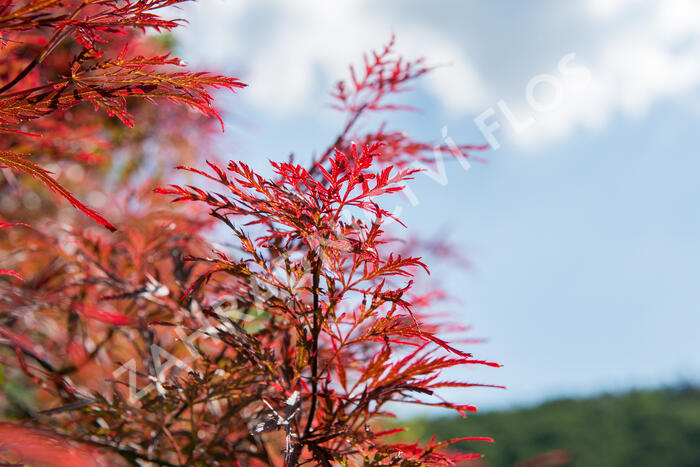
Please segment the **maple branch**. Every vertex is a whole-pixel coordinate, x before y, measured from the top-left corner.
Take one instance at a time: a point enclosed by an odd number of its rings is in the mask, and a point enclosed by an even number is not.
[[[84,442],[100,447],[106,448],[112,450],[121,456],[126,460],[130,462],[135,461],[135,459],[143,460],[157,465],[169,467],[177,467],[177,465],[172,463],[145,455],[130,449],[126,449],[107,443],[100,442],[95,440],[87,440]]]
[[[1,88],[0,89],[0,95],[12,88],[22,80],[56,48],[70,32],[70,30],[64,30],[64,27],[60,27],[49,40],[41,53],[34,58],[17,76]],[[87,2],[83,2],[80,6],[78,6],[68,18],[67,21],[73,20],[78,14],[87,4]]]
[[[352,128],[359,119],[365,109],[367,108],[368,104],[364,104],[356,111],[352,118],[350,118],[342,132],[338,136],[334,142],[327,149],[319,159],[314,163],[312,165],[309,170],[309,174],[313,175],[318,170],[318,166],[326,162],[334,150],[339,147],[349,133]]]
[[[303,436],[305,440],[310,434],[316,409],[317,401],[318,359],[318,340],[320,332],[319,307],[319,286],[321,263],[321,257],[318,252],[314,265],[313,280],[312,290],[313,288],[313,321],[312,338],[311,383],[312,389],[310,410]]]
[[[1,94],[15,86],[18,83],[24,78],[40,63],[39,56],[37,56],[13,79],[1,88],[0,89],[0,94]]]
[[[58,31],[49,42],[46,48],[37,56],[13,79],[1,88],[0,89],[0,95],[11,89],[23,79],[38,65],[57,47],[68,34],[70,32],[66,31],[59,36]]]

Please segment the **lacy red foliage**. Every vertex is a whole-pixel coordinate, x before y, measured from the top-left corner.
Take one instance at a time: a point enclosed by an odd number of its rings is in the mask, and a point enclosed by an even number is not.
[[[3,75],[15,75],[0,90],[0,132],[31,135],[13,126],[85,103],[116,117],[129,127],[135,123],[127,108],[127,98],[138,98],[153,102],[159,99],[186,105],[208,116],[219,118],[208,90],[220,87],[231,89],[244,87],[237,79],[223,76],[171,70],[182,66],[182,60],[167,55],[130,55],[126,43],[119,54],[105,56],[105,45],[114,50],[112,42],[114,34],[124,36],[134,30],[170,30],[178,25],[178,20],[162,20],[154,11],[180,2],[183,0],[140,0],[136,1],[102,0],[70,1],[48,0],[31,0],[20,6],[6,0],[0,4],[0,39],[5,50],[0,66]],[[28,159],[27,155],[4,149],[0,154],[0,166],[32,176],[111,231],[114,226],[74,197],[43,169]],[[61,69],[42,69],[41,65],[53,51],[72,38],[79,49]],[[28,49],[37,49],[29,60]]]
[[[233,78],[175,70],[181,63],[149,40],[139,40],[134,33],[146,28],[170,30],[179,22],[163,19],[154,11],[180,0],[82,1],[30,0],[22,4],[0,1],[0,40],[4,46],[0,67],[0,128],[6,136],[0,144],[0,162],[5,168],[4,197],[32,186],[15,182],[12,172],[29,174],[104,226],[119,232],[96,231],[80,217],[59,218],[52,208],[20,218],[32,222],[31,230],[3,221],[0,248],[10,265],[0,280],[0,363],[4,376],[0,408],[5,416],[49,432],[6,424],[0,427],[27,439],[36,449],[0,445],[0,462],[40,462],[63,465],[51,459],[59,450],[77,456],[72,465],[313,465],[447,465],[479,455],[447,453],[443,448],[457,441],[489,442],[490,438],[474,437],[423,444],[394,443],[385,425],[393,402],[449,408],[465,415],[476,407],[443,399],[440,389],[480,386],[474,382],[446,380],[439,375],[447,368],[497,364],[480,360],[446,340],[446,332],[466,329],[438,322],[435,310],[444,294],[415,285],[428,270],[424,259],[413,254],[421,242],[402,243],[385,225],[394,216],[382,207],[382,198],[400,191],[419,172],[410,163],[431,160],[431,151],[465,157],[480,146],[433,145],[384,128],[358,133],[357,124],[366,114],[406,108],[386,99],[406,90],[406,84],[429,71],[422,61],[406,61],[393,53],[393,42],[365,59],[364,69],[336,87],[337,108],[347,114],[347,122],[336,140],[310,166],[272,161],[273,176],[264,178],[243,162],[203,162],[209,124],[177,109],[159,114],[149,105],[158,98],[219,118],[208,91],[214,87],[237,88],[243,85]],[[109,193],[100,215],[77,199],[95,193]],[[86,174],[67,191],[48,170]],[[180,176],[157,173],[167,148],[170,165],[181,164]],[[127,131],[111,115],[125,123],[148,122]],[[8,388],[6,380],[23,390],[22,398]],[[182,184],[182,177],[200,180],[197,186]],[[107,111],[96,114],[82,103]],[[211,237],[233,241],[213,244]]]

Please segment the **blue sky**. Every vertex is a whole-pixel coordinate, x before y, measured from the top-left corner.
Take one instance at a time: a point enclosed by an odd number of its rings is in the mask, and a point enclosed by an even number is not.
[[[446,233],[464,248],[475,267],[466,273],[443,268],[431,278],[465,299],[457,309],[461,320],[474,326],[474,334],[489,340],[473,350],[478,356],[503,363],[505,367],[452,375],[509,386],[507,391],[477,390],[460,393],[459,397],[487,409],[533,403],[548,397],[585,394],[694,379],[700,374],[700,273],[700,216],[698,212],[700,163],[700,4],[692,0],[639,1],[617,0],[502,2],[450,1],[322,2],[203,0],[184,9],[190,23],[181,35],[181,53],[189,63],[234,73],[252,86],[233,97],[220,96],[229,112],[221,154],[263,167],[267,158],[285,158],[291,151],[304,159],[330,142],[343,120],[327,109],[329,88],[365,50],[382,45],[393,31],[397,36],[399,50],[409,56],[425,56],[434,63],[447,63],[406,98],[407,102],[426,109],[422,114],[401,116],[394,123],[420,138],[440,141],[443,126],[456,142],[482,143],[486,139],[473,120],[493,108],[487,123],[502,126],[493,133],[501,147],[485,154],[489,162],[464,171],[456,162],[449,163],[445,187],[424,175],[411,187],[421,203],[404,206],[402,216],[409,228],[429,235]],[[496,104],[501,100],[520,122],[533,117],[532,125],[518,133]],[[570,57],[562,73],[561,59]]]

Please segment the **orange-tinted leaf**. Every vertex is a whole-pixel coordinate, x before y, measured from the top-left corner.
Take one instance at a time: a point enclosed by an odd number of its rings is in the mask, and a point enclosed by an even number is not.
[[[18,172],[27,174],[31,176],[42,183],[54,192],[65,198],[75,207],[111,231],[117,231],[116,227],[110,223],[98,213],[81,202],[51,176],[49,172],[28,159],[28,155],[6,151],[0,151],[0,164]]]

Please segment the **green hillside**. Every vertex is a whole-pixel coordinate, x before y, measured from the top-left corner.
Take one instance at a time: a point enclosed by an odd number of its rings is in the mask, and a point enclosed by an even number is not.
[[[497,467],[514,465],[550,450],[565,449],[573,460],[565,465],[605,467],[664,467],[669,466],[700,467],[700,388],[684,387],[673,389],[634,392],[622,395],[608,395],[586,399],[569,399],[552,401],[533,408],[476,414],[466,419],[456,418],[422,419],[413,421],[410,432],[413,437],[418,433],[424,440],[434,433],[441,439],[468,436],[490,436],[496,439],[495,444],[479,443],[455,445],[459,449],[472,449],[485,454],[487,463]]]

